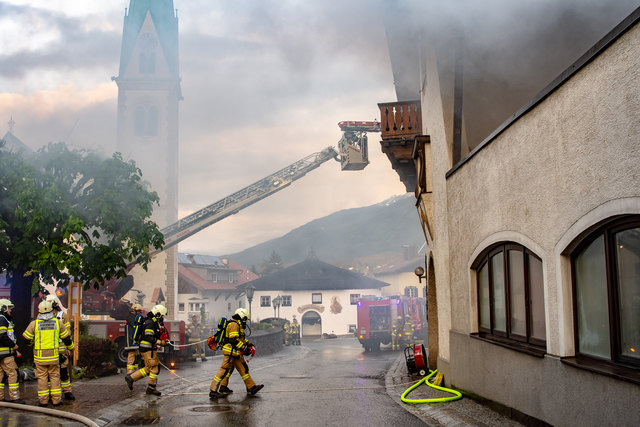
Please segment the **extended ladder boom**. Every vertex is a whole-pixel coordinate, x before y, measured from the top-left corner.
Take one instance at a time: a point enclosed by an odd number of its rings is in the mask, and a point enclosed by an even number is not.
[[[285,188],[298,179],[315,169],[328,160],[337,158],[338,152],[332,147],[328,147],[320,152],[312,154],[248,186],[192,214],[161,230],[164,236],[165,243],[164,250],[182,241],[203,229]],[[160,252],[153,249],[152,253]]]

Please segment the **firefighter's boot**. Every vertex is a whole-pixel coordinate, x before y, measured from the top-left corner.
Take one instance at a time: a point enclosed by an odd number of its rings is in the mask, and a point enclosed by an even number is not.
[[[247,390],[250,395],[254,395],[264,387],[265,386],[261,384],[259,385],[255,385],[249,389]]]
[[[207,361],[207,358],[203,356],[202,358],[201,356],[201,361],[203,362]]]
[[[64,399],[70,401],[74,401],[75,399],[75,397],[72,392],[65,392],[64,395]]]
[[[129,375],[126,375],[124,378],[126,382],[129,389],[132,390],[133,390],[134,379]]]
[[[224,385],[220,387],[219,392],[222,394],[228,394],[233,393],[233,390],[232,390],[226,386],[225,387]]]
[[[156,389],[156,385],[155,384],[153,385],[148,385],[147,389],[146,390],[146,394],[157,396],[161,396],[161,392]]]
[[[26,403],[24,399],[22,399],[18,398],[18,399],[8,401],[11,403],[20,404],[24,404]]]
[[[214,399],[220,398],[224,396],[223,394],[219,392],[214,390],[210,390],[209,396],[211,400],[216,400]]]

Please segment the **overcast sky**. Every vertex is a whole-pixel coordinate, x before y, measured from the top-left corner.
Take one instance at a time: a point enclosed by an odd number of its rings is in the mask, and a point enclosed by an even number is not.
[[[173,0],[179,16],[180,70],[184,100],[180,105],[179,217],[188,215],[293,162],[329,146],[335,146],[340,138],[339,120],[379,120],[377,103],[396,101],[382,20],[373,0],[274,1],[254,0],[239,1]],[[11,116],[15,122],[14,134],[34,150],[51,141],[66,141],[71,147],[96,148],[110,155],[115,151],[117,85],[110,78],[118,74],[123,18],[129,0],[0,0],[0,137],[8,130]],[[330,161],[286,189],[214,225],[179,244],[180,251],[220,255],[235,252],[284,234],[310,221],[342,209],[370,205],[406,191],[380,149],[379,134],[370,134],[370,164],[365,170],[341,172],[339,163]]]

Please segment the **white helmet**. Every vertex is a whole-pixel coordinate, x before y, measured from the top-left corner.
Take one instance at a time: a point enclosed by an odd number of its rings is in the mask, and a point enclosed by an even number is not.
[[[44,300],[39,303],[38,308],[39,313],[42,314],[52,312],[53,308],[52,302],[50,301]]]
[[[0,312],[6,312],[9,308],[13,308],[14,306],[14,304],[8,299],[0,299]]]
[[[61,304],[59,299],[56,295],[52,294],[48,294],[45,298],[45,301],[51,302],[52,306],[52,308],[56,310],[60,310],[61,308]]]
[[[151,311],[155,317],[164,316],[166,316],[168,311],[167,312],[167,308],[163,305],[159,304],[157,305],[155,305],[151,310]]]
[[[239,308],[235,311],[234,315],[238,315],[239,316],[241,320],[246,319],[246,320],[250,320],[250,314],[248,310],[244,308]]]
[[[138,311],[142,311],[143,309],[143,307],[139,304],[136,303],[131,306],[131,310]]]

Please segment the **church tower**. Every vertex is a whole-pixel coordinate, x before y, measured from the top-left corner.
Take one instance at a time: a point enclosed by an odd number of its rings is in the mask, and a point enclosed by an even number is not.
[[[162,228],[177,221],[178,203],[178,146],[179,102],[182,98],[179,71],[178,38],[178,21],[172,0],[130,0],[129,7],[125,12],[119,72],[118,76],[112,78],[118,87],[117,136],[117,149],[125,159],[134,160],[143,173],[143,179],[151,184],[152,190],[157,192],[160,199],[160,205],[155,207],[152,219]],[[133,269],[134,289],[128,298],[135,301],[135,296],[141,292],[145,294],[144,305],[148,310],[160,301],[169,309],[169,318],[175,318],[177,293],[177,247],[175,246],[155,256],[146,272],[139,265]]]

